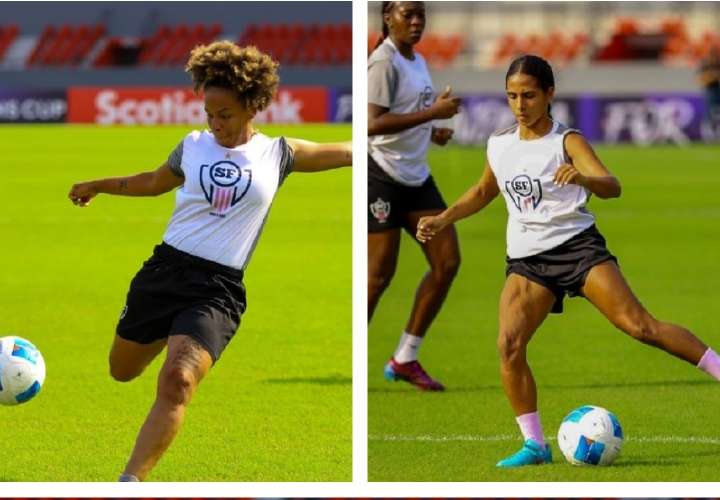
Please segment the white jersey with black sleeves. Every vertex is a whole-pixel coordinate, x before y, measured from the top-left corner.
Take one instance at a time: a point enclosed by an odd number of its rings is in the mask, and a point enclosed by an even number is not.
[[[263,228],[276,192],[292,169],[293,152],[283,137],[271,138],[257,132],[244,144],[231,149],[220,146],[209,131],[191,131],[170,155],[168,165],[175,174],[185,177],[184,183],[176,192],[176,205],[163,238],[166,243],[186,253],[238,269],[245,269]]]
[[[497,180],[499,189],[505,199],[509,216],[507,226],[507,255],[511,258],[521,258],[531,256],[555,248],[594,224],[594,216],[586,209],[591,193],[583,187],[573,184],[557,187],[553,181],[557,169],[564,163],[570,163],[564,147],[565,137],[571,133],[580,133],[555,121],[549,133],[540,138],[532,140],[521,140],[518,125],[494,132],[488,140],[487,155],[489,164]]]
[[[405,58],[396,48],[388,36],[379,47],[373,51],[368,62],[368,102],[389,109],[389,113],[406,114],[421,111],[428,108],[433,104],[435,97],[432,81],[424,59],[419,53],[415,52],[413,61]],[[368,153],[382,169],[396,182],[410,186],[420,186],[426,181],[430,174],[427,158],[427,152],[431,137],[432,123],[428,122],[397,133],[370,136],[368,140]]]

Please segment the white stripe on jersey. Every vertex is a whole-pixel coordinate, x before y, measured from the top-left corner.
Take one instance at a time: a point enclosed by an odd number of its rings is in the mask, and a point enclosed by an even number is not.
[[[202,132],[194,131],[187,135],[182,144],[181,168],[186,181],[176,192],[176,205],[163,239],[168,244],[187,253],[239,269],[245,268],[261,232],[269,210],[278,188],[289,171],[292,154],[284,138],[273,138],[257,133],[246,143],[231,149],[220,146],[208,130]]]
[[[538,254],[556,247],[594,224],[594,216],[585,208],[591,194],[583,187],[572,184],[560,187],[553,183],[554,174],[562,164],[568,162],[564,147],[564,138],[570,132],[579,132],[554,121],[551,131],[546,135],[536,140],[520,140],[518,125],[494,133],[488,140],[487,155],[489,164],[497,180],[499,189],[505,199],[508,212],[507,237],[507,255],[511,258],[520,258]]]

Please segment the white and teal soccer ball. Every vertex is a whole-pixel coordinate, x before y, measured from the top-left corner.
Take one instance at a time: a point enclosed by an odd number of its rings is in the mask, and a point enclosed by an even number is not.
[[[0,404],[7,405],[15,405],[27,402],[39,393],[45,378],[45,363],[40,351],[30,342],[22,338],[14,336],[0,337]]]
[[[610,465],[618,455],[623,443],[623,432],[617,417],[606,409],[596,406],[586,405],[574,410],[563,419],[558,434],[558,444],[564,456],[572,465]]]

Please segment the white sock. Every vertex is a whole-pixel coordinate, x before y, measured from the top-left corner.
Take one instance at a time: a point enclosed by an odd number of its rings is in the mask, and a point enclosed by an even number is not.
[[[423,340],[423,337],[415,336],[404,331],[394,355],[395,362],[404,363],[417,360],[417,352]]]
[[[118,482],[140,482],[138,478],[135,476],[131,474],[122,474],[119,478]]]

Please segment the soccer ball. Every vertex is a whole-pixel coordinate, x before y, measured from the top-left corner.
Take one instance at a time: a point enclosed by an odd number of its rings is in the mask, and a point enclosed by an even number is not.
[[[30,400],[39,392],[45,378],[45,366],[43,358],[40,352],[33,344],[26,340],[15,336],[0,337],[0,404],[9,405],[21,404]]]
[[[572,465],[610,465],[619,454],[623,441],[623,432],[617,417],[606,409],[596,406],[586,405],[574,410],[564,418],[558,432],[558,444],[564,456]]]

